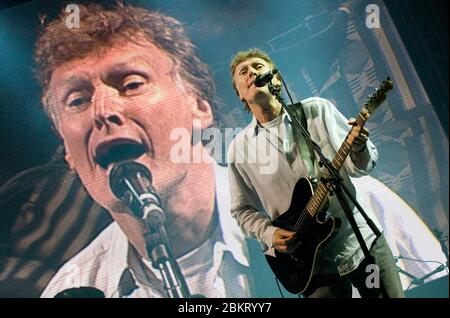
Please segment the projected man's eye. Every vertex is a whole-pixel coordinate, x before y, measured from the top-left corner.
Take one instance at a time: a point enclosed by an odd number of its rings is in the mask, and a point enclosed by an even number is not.
[[[70,96],[69,95],[68,101],[67,103],[69,107],[77,108],[85,105],[90,101],[90,97],[88,96],[76,93]]]
[[[144,84],[141,82],[132,82],[130,83],[129,83],[125,85],[124,86],[124,90],[134,90],[138,88]]]
[[[146,79],[140,76],[136,75],[131,75],[133,76],[128,76],[123,82],[121,90],[127,95],[137,94],[141,92],[144,92],[145,88],[145,86],[147,83]]]

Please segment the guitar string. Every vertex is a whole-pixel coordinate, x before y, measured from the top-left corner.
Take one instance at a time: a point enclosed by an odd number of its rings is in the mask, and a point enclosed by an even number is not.
[[[339,155],[342,161],[339,164],[339,169],[336,169],[333,159],[332,165],[338,172],[343,163],[350,153],[350,149],[351,145],[348,144],[347,139],[351,132],[353,128],[352,128],[347,135],[343,143],[340,148],[336,154],[335,159]],[[307,210],[308,206],[312,200],[311,198],[307,204],[305,208],[302,212],[299,218],[296,222],[293,227],[293,231],[296,232],[300,229],[309,214]],[[363,126],[367,120],[359,113],[356,119],[356,124]],[[319,204],[316,210],[318,210],[322,204],[323,198],[319,203]],[[328,172],[323,176],[328,178]],[[342,149],[345,155],[340,154]],[[310,216],[313,217],[317,214],[317,212]],[[343,149],[345,144],[348,149]],[[327,188],[327,194],[330,188]]]
[[[308,203],[293,227],[294,232],[297,232],[301,227],[309,214],[307,209],[312,199],[308,202]],[[347,148],[347,150],[344,149],[344,152],[348,151],[347,152],[343,158],[341,155],[342,162],[340,163],[340,167],[347,157],[349,153],[349,150],[351,146],[346,141],[347,137],[346,137],[343,143],[343,144],[339,150],[336,155],[340,154],[341,150],[344,146],[344,144]],[[316,210],[319,209],[322,204],[323,200],[323,198],[319,203],[319,204]],[[310,216],[313,217],[318,213],[313,213],[314,214]],[[327,172],[324,176],[324,178],[328,176]],[[328,194],[329,189],[330,188],[326,189]],[[347,136],[351,133],[351,129],[349,133]]]

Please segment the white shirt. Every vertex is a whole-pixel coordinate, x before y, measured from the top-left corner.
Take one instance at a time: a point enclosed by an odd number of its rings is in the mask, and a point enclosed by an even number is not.
[[[284,112],[280,120],[274,119],[279,128],[266,130],[272,125],[272,121],[261,128],[254,117],[251,123],[239,133],[230,145],[228,154],[229,166],[229,177],[231,197],[231,212],[246,237],[256,239],[262,243],[262,249],[267,255],[275,256],[273,245],[273,234],[276,229],[271,222],[287,210],[291,203],[293,189],[299,178],[307,176],[304,163],[298,151],[294,154],[286,152],[284,139],[293,137],[286,133],[280,137],[279,132],[289,131],[290,117]],[[312,138],[320,147],[327,158],[332,160],[346,137],[350,129],[346,119],[331,102],[323,98],[313,97],[302,101],[306,118],[308,130]],[[332,216],[341,218],[342,226],[334,239],[327,244],[324,253],[321,273],[336,273],[336,269],[342,276],[357,268],[364,256],[355,235],[335,196],[330,196],[329,201],[329,212]],[[358,177],[370,173],[376,165],[378,156],[375,146],[368,140],[365,152],[371,157],[366,168],[360,169],[348,155],[340,171],[345,184],[358,201],[362,202],[349,177]],[[369,249],[376,237],[356,208],[351,204],[356,222]],[[265,164],[261,162],[261,149],[265,149],[269,143],[270,163],[264,158]],[[318,158],[314,160],[314,174],[320,176],[324,170],[318,166]],[[363,205],[368,215],[375,223],[380,228],[370,208]],[[258,149],[256,155],[251,153],[250,149]],[[278,140],[278,145],[274,142]]]
[[[160,272],[152,267],[149,261],[143,260],[129,244],[127,238],[117,223],[113,222],[87,247],[61,267],[42,293],[41,297],[53,297],[59,292],[69,288],[87,286],[97,288],[104,292],[106,297],[166,297]],[[248,251],[242,234],[229,213],[230,203],[226,172],[225,168],[215,166],[216,194],[217,211],[219,220],[219,225],[213,235],[199,247],[180,257],[177,261],[190,289],[191,294],[201,294],[207,297],[250,297]]]

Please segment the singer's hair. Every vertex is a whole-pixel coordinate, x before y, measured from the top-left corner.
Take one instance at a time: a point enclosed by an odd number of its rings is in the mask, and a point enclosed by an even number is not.
[[[220,106],[212,75],[207,65],[199,59],[195,46],[186,34],[182,25],[178,20],[153,11],[124,4],[118,1],[113,9],[107,9],[97,4],[79,5],[79,28],[66,28],[66,20],[68,15],[63,8],[58,17],[47,24],[41,19],[42,28],[35,47],[36,75],[42,87],[43,102],[46,113],[53,119],[51,108],[48,101],[48,92],[49,84],[53,71],[64,62],[85,57],[118,44],[123,45],[125,41],[137,43],[142,42],[142,35],[147,40],[165,52],[179,67],[179,74],[196,96],[209,102],[215,114]]]
[[[274,63],[267,53],[257,48],[252,48],[246,51],[241,51],[236,54],[233,58],[230,64],[230,69],[233,87],[237,95],[239,96],[239,93],[237,89],[236,84],[234,80],[234,76],[237,66],[241,63],[247,60],[255,57],[260,58],[265,61],[270,65],[272,69],[276,68]],[[247,112],[250,112],[250,109],[247,103],[248,102],[244,102],[244,107]],[[279,74],[277,72],[276,78],[281,81]],[[282,86],[278,87],[279,93],[281,92],[281,87]]]

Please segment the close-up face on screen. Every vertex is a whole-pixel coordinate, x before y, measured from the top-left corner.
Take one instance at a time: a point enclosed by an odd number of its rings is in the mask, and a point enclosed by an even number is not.
[[[448,297],[448,243],[449,221],[448,188],[448,28],[448,14],[442,1],[433,1],[297,0],[273,1],[132,0],[126,1],[32,1],[14,1],[0,9],[0,220],[0,298],[444,298]],[[416,13],[426,10],[428,18],[414,18]]]

